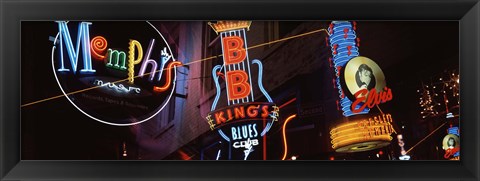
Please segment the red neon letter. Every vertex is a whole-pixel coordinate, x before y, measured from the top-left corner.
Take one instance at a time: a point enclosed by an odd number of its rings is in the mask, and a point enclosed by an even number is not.
[[[103,60],[105,57],[104,53],[106,49],[108,44],[106,39],[104,37],[100,36],[95,36],[91,41],[91,52],[93,57],[98,60]]]
[[[267,118],[269,114],[268,110],[268,106],[266,105],[265,104],[262,108],[262,112],[261,117],[263,118]]]
[[[239,107],[236,107],[234,108],[235,116],[236,119],[245,118],[245,111],[243,106]]]
[[[166,76],[166,81],[164,85],[159,87],[160,86],[154,86],[153,89],[156,92],[163,92],[169,89],[170,86],[172,81],[171,78],[171,74],[173,70],[174,66],[181,66],[182,64],[182,63],[178,61],[174,61],[168,64],[168,66]],[[163,71],[165,70],[160,70]]]
[[[226,120],[223,116],[224,112],[217,112],[216,114],[215,112],[215,117],[217,125],[222,124],[220,123],[225,123],[226,121]]]
[[[229,100],[232,100],[239,99],[247,97],[250,93],[250,84],[246,81],[248,80],[248,76],[246,72],[241,70],[236,70],[234,71],[230,71],[226,73],[226,75],[228,83],[228,94]]]
[[[231,109],[227,109],[227,113],[228,119],[227,121],[231,121],[233,119],[232,110]]]
[[[358,113],[364,110],[367,104],[368,103],[363,104],[359,109],[355,109],[355,108],[358,104],[362,102],[366,99],[365,97],[368,92],[368,90],[366,89],[362,89],[355,93],[354,97],[357,99],[352,103],[351,108],[352,112],[354,113]],[[364,96],[361,96],[362,95]]]
[[[255,106],[252,105],[248,107],[247,110],[247,114],[250,118],[254,118],[258,115],[258,111],[259,105]]]
[[[223,38],[223,45],[225,57],[225,65],[227,65],[241,62],[242,61],[246,58],[246,51],[243,47],[244,44],[243,39],[237,36],[229,36],[231,37],[227,37]]]

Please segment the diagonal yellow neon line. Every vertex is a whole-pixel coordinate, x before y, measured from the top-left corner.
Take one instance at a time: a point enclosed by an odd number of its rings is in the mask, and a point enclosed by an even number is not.
[[[421,140],[409,149],[405,152],[408,153],[411,151],[417,146],[425,140],[442,127],[448,122],[445,122],[437,128],[428,135],[426,136]]]

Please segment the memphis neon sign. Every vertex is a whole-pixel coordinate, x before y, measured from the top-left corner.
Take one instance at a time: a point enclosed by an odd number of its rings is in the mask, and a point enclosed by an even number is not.
[[[54,41],[54,45],[52,49],[52,64],[57,81],[63,93],[67,95],[64,89],[68,86],[62,82],[70,83],[66,79],[81,79],[93,77],[93,86],[102,87],[106,87],[116,91],[128,94],[136,94],[147,91],[143,96],[157,96],[161,97],[159,108],[152,108],[153,113],[140,121],[133,123],[118,124],[91,115],[86,111],[79,107],[66,95],[67,99],[78,109],[83,113],[91,118],[104,123],[114,125],[133,125],[148,120],[161,111],[172,95],[175,83],[176,70],[175,68],[182,65],[182,63],[174,59],[171,51],[160,32],[148,21],[146,27],[154,29],[161,38],[160,45],[156,45],[159,38],[151,38],[146,47],[141,42],[134,38],[130,37],[123,37],[127,40],[122,48],[118,48],[118,40],[115,48],[110,46],[110,44],[106,37],[112,37],[99,34],[96,30],[96,37],[90,38],[90,29],[94,24],[91,22],[82,22],[78,23],[78,29],[76,39],[72,39],[71,32],[66,21],[54,21],[58,26],[58,33]],[[115,77],[113,81],[108,77],[108,81],[102,80],[104,76]],[[142,78],[139,87],[135,82]],[[162,96],[161,93],[171,92],[170,94]],[[126,98],[116,94],[121,99]],[[104,67],[94,67],[100,65]],[[138,107],[144,107],[142,104]],[[131,33],[135,35],[139,33]],[[109,25],[102,25],[106,27]]]
[[[158,68],[160,73],[156,81],[160,81],[162,77],[162,73],[166,63],[170,60],[172,56],[168,54],[165,46],[162,51],[161,62],[160,66],[157,65],[157,61],[150,58],[151,53],[155,43],[155,39],[151,39],[144,57],[142,46],[137,40],[130,40],[128,48],[129,48],[128,55],[123,51],[108,49],[106,54],[103,54],[108,44],[107,40],[101,36],[95,37],[90,43],[89,26],[93,23],[85,22],[81,22],[78,29],[76,48],[73,46],[73,42],[71,38],[70,33],[67,26],[67,22],[63,21],[57,21],[59,28],[60,56],[60,65],[59,72],[71,72],[76,73],[77,71],[79,53],[80,45],[82,45],[83,61],[84,68],[80,70],[80,73],[92,73],[97,72],[92,68],[91,58],[93,53],[95,59],[100,60],[108,56],[108,62],[105,67],[108,67],[127,71],[126,63],[128,60],[128,79],[132,84],[134,81],[134,65],[143,61],[138,76],[144,77],[148,65],[151,65],[152,68],[149,74],[150,80],[153,81]],[[66,49],[72,70],[65,68],[64,57],[64,46]],[[170,68],[177,65],[177,66],[182,64],[179,62],[171,61],[168,66]],[[165,89],[159,89],[156,91],[161,91]],[[137,50],[138,54],[135,54],[135,50]],[[171,71],[171,69],[167,69],[167,71]]]

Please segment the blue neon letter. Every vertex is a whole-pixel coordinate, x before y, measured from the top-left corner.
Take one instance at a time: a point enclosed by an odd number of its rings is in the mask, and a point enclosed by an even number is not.
[[[60,60],[61,62],[59,71],[70,71],[64,67],[63,54],[63,42],[67,50],[68,55],[74,73],[76,73],[77,67],[80,44],[82,44],[83,62],[84,68],[79,72],[96,72],[92,68],[91,60],[90,43],[89,30],[89,26],[93,23],[87,22],[80,22],[77,35],[77,41],[76,48],[74,51],[73,43],[67,26],[67,22],[63,21],[55,21],[59,24],[60,47]]]

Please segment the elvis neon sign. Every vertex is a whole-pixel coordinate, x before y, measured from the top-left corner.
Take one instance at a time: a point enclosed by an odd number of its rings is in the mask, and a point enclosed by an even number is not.
[[[458,127],[451,127],[447,129],[448,134],[445,136],[442,142],[442,147],[445,151],[444,158],[447,159],[458,157],[460,156],[460,132]]]
[[[172,51],[161,33],[150,22],[79,22],[76,38],[72,37],[68,25],[73,23],[65,21],[56,21],[59,30],[52,48],[52,63],[53,71],[60,88],[70,102],[80,111],[89,117],[100,122],[112,125],[123,126],[138,124],[150,119],[161,111],[171,97],[175,88],[176,72],[176,67],[183,64],[174,59]],[[137,110],[133,108],[128,108],[106,103],[102,106],[97,106],[99,102],[83,99],[82,97],[66,94],[81,89],[88,89],[92,86],[105,87],[125,93],[125,94],[110,94],[90,89],[88,93],[104,96],[120,101],[127,101],[136,103],[136,107],[148,107],[147,110]],[[103,114],[108,110],[125,110],[125,114]],[[111,31],[120,27],[131,27],[123,31]],[[149,41],[148,46],[145,50],[140,42]],[[142,95],[133,97],[125,95],[131,93]],[[90,40],[90,34],[97,36]]]
[[[374,62],[368,58],[359,56],[359,46],[360,40],[356,35],[356,22],[340,21],[333,21],[329,27],[329,36],[327,39],[330,44],[332,52],[335,74],[336,72],[336,77],[333,81],[339,91],[340,105],[345,117],[362,114],[367,114],[371,108],[377,105],[391,100],[393,97],[391,89],[386,88],[385,77],[379,66]]]
[[[354,101],[351,105],[351,112],[354,114],[358,114],[367,108],[371,108],[382,103],[392,100],[393,97],[392,90],[386,86],[386,82],[385,77],[382,71],[378,65],[372,60],[366,57],[358,56],[349,61],[345,66],[344,71],[341,77],[341,81],[345,88],[347,97]]]

